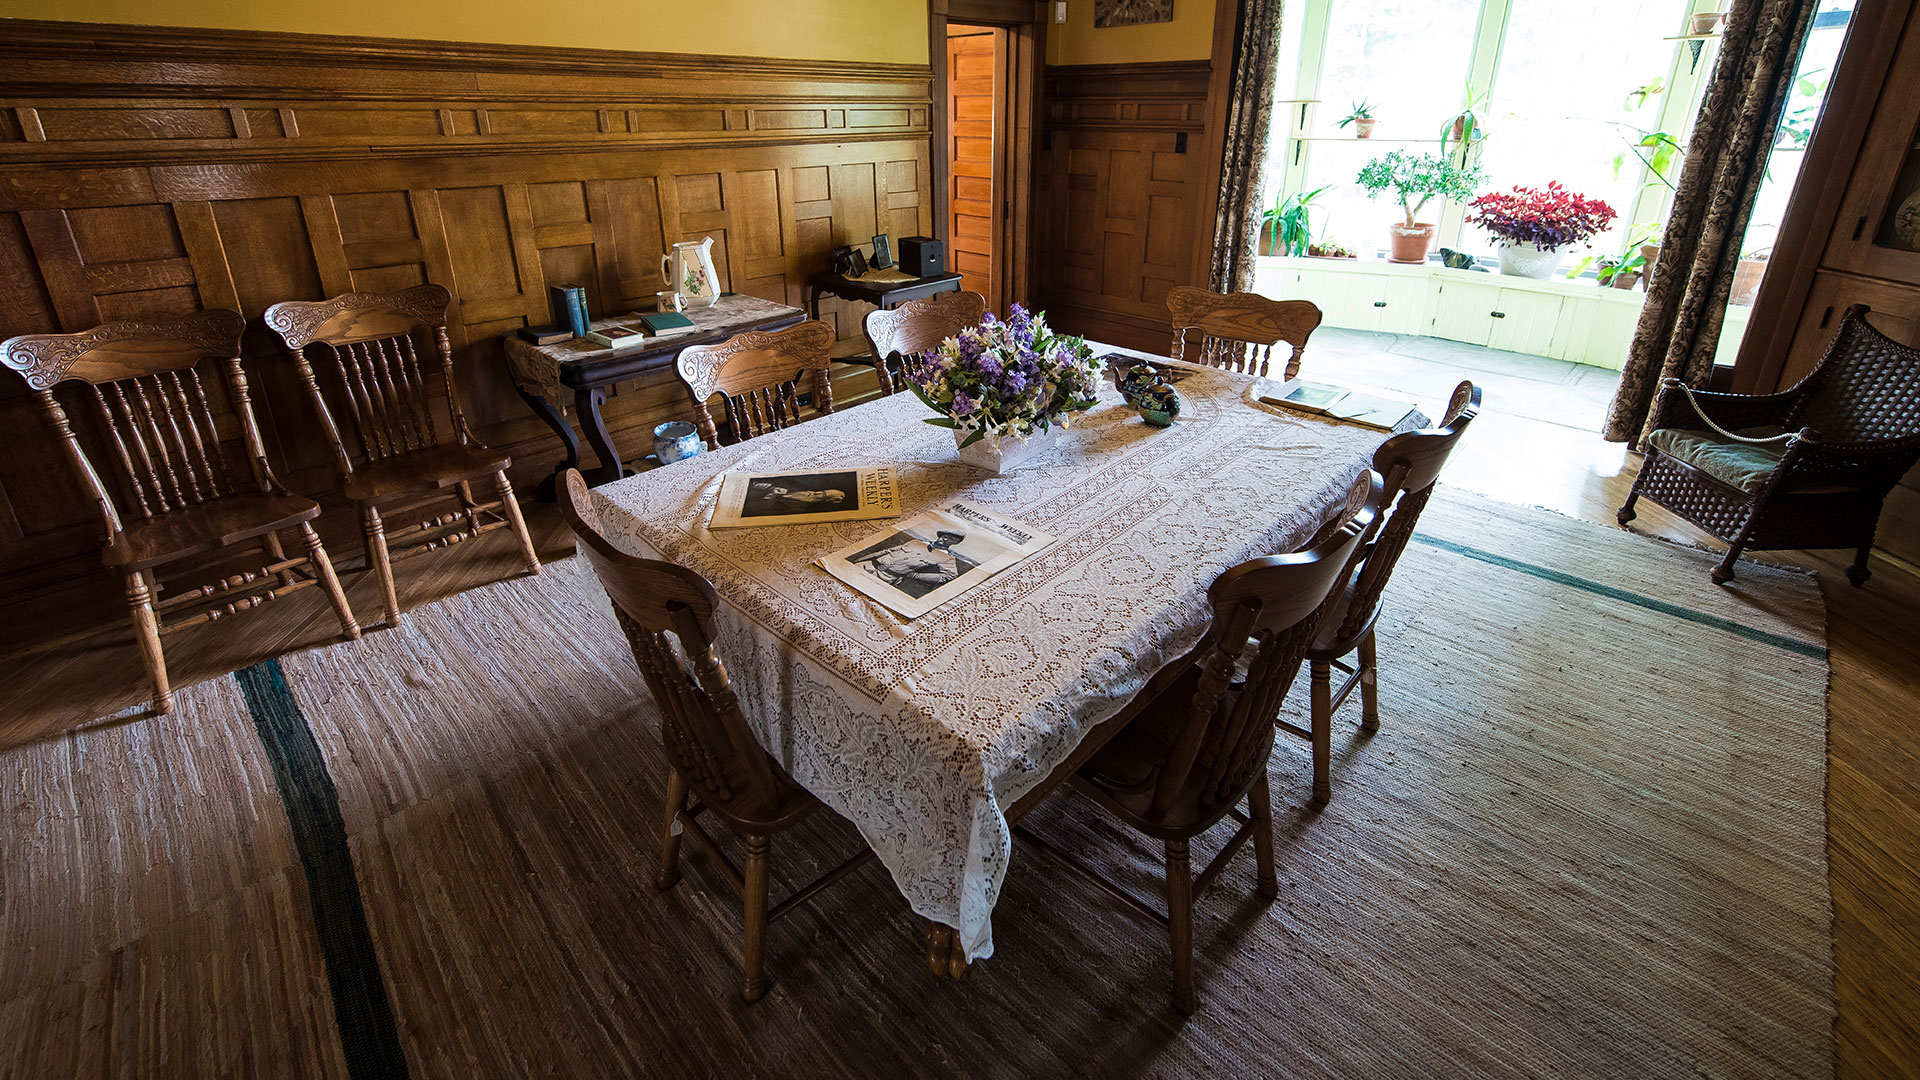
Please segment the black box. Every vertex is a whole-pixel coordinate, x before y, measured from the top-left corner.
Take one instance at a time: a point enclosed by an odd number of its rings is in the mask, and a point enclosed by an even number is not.
[[[919,277],[931,277],[945,272],[943,244],[937,239],[921,236],[901,237],[898,246],[900,269]]]

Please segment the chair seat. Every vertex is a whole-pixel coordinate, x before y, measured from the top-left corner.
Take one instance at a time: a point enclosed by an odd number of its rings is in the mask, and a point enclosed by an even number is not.
[[[1330,600],[1314,639],[1306,654],[1310,661],[1336,659],[1351,651],[1357,641],[1364,637],[1378,619],[1382,606],[1381,601],[1376,600],[1371,611],[1352,635],[1343,638],[1340,632],[1355,601],[1359,574],[1351,575],[1340,591]]]
[[[1199,686],[1201,670],[1195,666],[1169,685],[1149,706],[1081,767],[1074,779],[1076,786],[1142,833],[1164,839],[1182,839],[1204,832],[1220,820],[1235,799],[1204,812],[1197,780],[1188,783],[1166,815],[1155,820],[1148,817],[1161,769],[1191,716],[1192,703]],[[1221,710],[1231,710],[1238,701],[1239,690],[1229,689],[1220,703]],[[1273,736],[1272,724],[1264,724],[1262,737],[1270,746]]]
[[[314,501],[296,496],[249,493],[178,509],[127,527],[102,553],[106,565],[130,570],[141,569],[246,540],[317,517],[321,508]]]
[[[394,457],[357,466],[344,487],[344,494],[355,502],[373,501],[404,493],[450,487],[462,481],[493,474],[507,467],[512,459],[505,452],[474,445],[446,444],[414,451]]]
[[[1758,494],[1777,468],[1785,451],[1785,442],[1757,445],[1732,441],[1713,431],[1663,428],[1654,430],[1648,437],[1651,446],[1749,495]],[[1744,438],[1774,438],[1784,433],[1782,427],[1766,426],[1738,430],[1734,433]]]

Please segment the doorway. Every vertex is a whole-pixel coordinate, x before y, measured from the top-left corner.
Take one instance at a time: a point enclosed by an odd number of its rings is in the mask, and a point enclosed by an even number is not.
[[[948,189],[946,230],[950,253],[948,269],[963,274],[962,289],[982,294],[993,309],[1005,311],[1005,254],[1001,240],[1005,231],[1007,83],[1007,30],[998,27],[948,23],[946,41],[946,105],[947,129],[943,150]]]

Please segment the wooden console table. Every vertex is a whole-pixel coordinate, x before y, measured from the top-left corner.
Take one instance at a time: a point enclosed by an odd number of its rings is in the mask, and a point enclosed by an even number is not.
[[[730,292],[722,295],[712,307],[691,307],[684,312],[700,330],[617,351],[579,337],[540,347],[512,333],[503,339],[507,364],[518,394],[559,437],[567,450],[567,460],[540,484],[539,496],[552,501],[555,479],[564,469],[579,467],[579,442],[561,409],[570,390],[582,430],[601,461],[601,467],[585,474],[589,483],[598,485],[628,474],[601,414],[606,386],[663,371],[672,372],[679,353],[689,346],[715,343],[747,330],[779,330],[803,321],[806,315],[800,308]],[[636,323],[639,315],[593,320],[593,327]]]
[[[890,309],[909,300],[919,299],[946,291],[960,291],[962,275],[955,271],[922,278],[910,278],[901,281],[881,282],[853,280],[832,272],[819,272],[810,276],[807,285],[807,304],[809,317],[819,318],[819,297],[824,294],[851,301],[868,303],[883,309]]]

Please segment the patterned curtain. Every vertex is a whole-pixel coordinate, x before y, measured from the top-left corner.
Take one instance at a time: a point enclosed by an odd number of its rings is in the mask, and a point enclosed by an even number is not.
[[[1610,441],[1642,444],[1652,403],[1664,377],[1677,377],[1696,387],[1704,385],[1711,370],[1731,285],[1753,204],[1762,181],[1780,113],[1792,85],[1817,0],[1735,0],[1726,20],[1719,57],[1691,137],[1656,266],[1603,436]]]
[[[1256,205],[1260,199],[1277,73],[1282,0],[1240,0],[1221,168],[1221,178],[1208,287],[1217,292],[1251,290],[1253,278],[1257,220]]]

